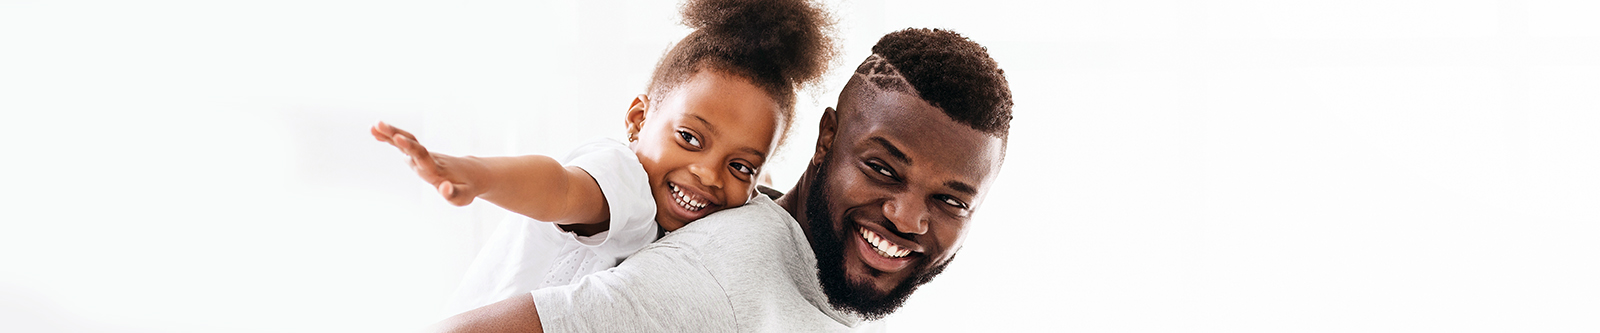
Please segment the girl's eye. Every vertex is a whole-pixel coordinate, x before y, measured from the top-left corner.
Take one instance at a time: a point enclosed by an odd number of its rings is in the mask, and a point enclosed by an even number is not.
[[[966,209],[967,205],[954,197],[944,196],[942,199],[943,202],[953,207],[961,209]]]
[[[688,132],[681,130],[677,132],[681,138],[687,142],[690,145],[696,148],[702,148],[699,139],[692,134]]]
[[[756,172],[753,168],[742,163],[730,163],[730,167],[731,167],[736,171],[748,175],[752,175]]]

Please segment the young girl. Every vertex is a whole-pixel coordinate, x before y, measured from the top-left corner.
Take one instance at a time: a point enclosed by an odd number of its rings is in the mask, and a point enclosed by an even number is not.
[[[817,80],[834,53],[828,34],[831,23],[824,12],[808,0],[689,0],[682,9],[685,24],[697,29],[673,47],[657,65],[647,91],[634,99],[625,115],[628,144],[603,139],[579,147],[560,162],[548,156],[482,157],[456,157],[428,152],[411,134],[380,122],[370,130],[378,140],[392,144],[411,157],[412,168],[454,205],[466,205],[477,197],[527,217],[503,222],[475,260],[446,309],[453,315],[542,287],[564,285],[585,274],[608,269],[658,237],[715,211],[741,205],[755,195],[755,184],[769,155],[780,146],[790,127],[796,90]]]

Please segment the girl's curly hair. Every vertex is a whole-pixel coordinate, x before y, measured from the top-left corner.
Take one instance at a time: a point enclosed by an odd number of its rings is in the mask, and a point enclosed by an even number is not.
[[[796,91],[816,85],[836,54],[833,36],[833,19],[820,6],[809,0],[689,0],[682,7],[683,23],[696,30],[676,44],[657,64],[647,91],[651,99],[660,99],[701,70],[709,69],[744,78],[770,94],[780,107],[779,119],[783,121],[780,138],[786,138],[793,123]]]

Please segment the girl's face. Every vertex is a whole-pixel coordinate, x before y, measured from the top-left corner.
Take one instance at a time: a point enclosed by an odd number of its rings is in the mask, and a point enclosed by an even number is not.
[[[665,230],[672,231],[718,210],[742,205],[755,194],[755,183],[769,154],[775,150],[779,132],[778,105],[767,93],[741,77],[728,75],[712,70],[702,70],[659,100],[653,101],[642,95],[635,101],[627,116],[631,134],[636,132],[637,140],[630,144],[647,173],[658,210],[656,220]]]

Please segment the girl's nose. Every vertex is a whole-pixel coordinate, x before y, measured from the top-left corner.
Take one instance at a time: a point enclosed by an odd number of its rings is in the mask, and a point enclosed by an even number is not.
[[[712,188],[721,188],[722,184],[720,168],[718,168],[720,161],[708,160],[692,164],[688,166],[689,171],[697,177],[702,185]]]

